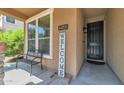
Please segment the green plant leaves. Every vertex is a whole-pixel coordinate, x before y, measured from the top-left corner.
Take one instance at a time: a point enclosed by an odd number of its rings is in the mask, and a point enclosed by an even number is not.
[[[24,42],[24,31],[21,29],[17,30],[16,31],[14,30],[9,30],[4,32],[0,32],[0,42],[4,42],[6,44],[6,48],[5,55],[8,56],[13,56],[19,54],[23,52]]]

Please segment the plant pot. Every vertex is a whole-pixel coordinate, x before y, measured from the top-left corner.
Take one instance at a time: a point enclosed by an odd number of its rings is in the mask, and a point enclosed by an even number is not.
[[[6,48],[6,47],[5,43],[1,42],[0,43],[0,53],[4,53]]]

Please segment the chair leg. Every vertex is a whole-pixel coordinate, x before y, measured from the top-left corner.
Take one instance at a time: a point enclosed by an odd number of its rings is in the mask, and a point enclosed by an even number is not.
[[[16,70],[18,67],[18,62],[16,60]]]
[[[3,72],[5,72],[5,63],[3,61]]]
[[[41,62],[41,70],[43,70],[43,66]]]
[[[41,65],[41,70],[43,70],[42,59],[41,57],[40,61]]]
[[[32,76],[32,64],[30,67],[30,76]]]

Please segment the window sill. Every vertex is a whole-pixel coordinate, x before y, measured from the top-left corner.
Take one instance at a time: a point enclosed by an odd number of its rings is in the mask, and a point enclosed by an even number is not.
[[[52,59],[53,59],[53,57],[49,55],[45,55],[44,53],[43,58]]]
[[[53,59],[52,55],[43,54],[43,58],[52,59]],[[33,52],[29,52],[33,55],[35,53]]]

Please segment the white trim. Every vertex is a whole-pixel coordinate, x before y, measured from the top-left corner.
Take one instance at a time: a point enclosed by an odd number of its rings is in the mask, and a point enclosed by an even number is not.
[[[35,35],[35,49],[39,50],[38,49],[38,43],[39,45],[38,38],[38,19],[36,19],[35,22],[36,22]]]
[[[105,20],[105,17],[103,16],[96,16],[98,17],[94,17],[88,18],[86,20],[86,25],[88,23],[92,23],[93,22]]]
[[[1,30],[3,26],[3,22],[4,20],[3,15],[0,15],[0,28]]]
[[[39,37],[41,38],[37,38],[40,39],[50,39],[50,37]]]
[[[54,9],[53,8],[49,8],[51,9],[48,9],[30,18],[25,21],[26,23],[26,51],[24,52],[27,52],[28,44],[28,36],[27,32],[28,34],[27,28],[27,24],[33,21],[36,21],[36,33],[37,33],[35,38],[36,40],[35,39],[36,43],[35,46],[37,50],[38,46],[38,19],[47,15],[50,15],[50,52],[49,53],[51,54],[48,55],[44,54],[43,57],[45,58],[52,59],[53,57],[53,43],[52,45],[53,41],[53,13]]]
[[[49,14],[52,14],[54,10],[54,8],[50,8],[50,9],[45,10],[34,16],[27,19],[26,22],[27,23],[28,23],[35,20],[40,18]]]
[[[24,44],[25,48],[24,49],[24,54],[26,54],[28,49],[28,43],[27,45],[28,39],[28,30],[27,32],[28,28],[27,30],[27,24],[25,22],[24,26],[25,24],[25,36],[24,40],[25,38],[24,42],[25,40]]]
[[[86,19],[85,23],[86,27],[88,23],[96,22],[99,21],[103,21],[104,23],[104,56],[103,60],[97,60],[97,61],[104,62],[102,61],[106,62],[106,23],[105,16],[103,15],[101,16],[94,17],[88,18]],[[86,48],[85,46],[86,50],[86,54],[85,52],[86,57],[85,55],[86,58],[84,59],[87,59],[87,35],[85,38],[86,42],[85,40],[85,44]],[[91,59],[90,58],[90,60],[91,60]],[[93,59],[92,58],[92,60],[93,60]],[[96,60],[95,60],[95,61],[96,61]]]

